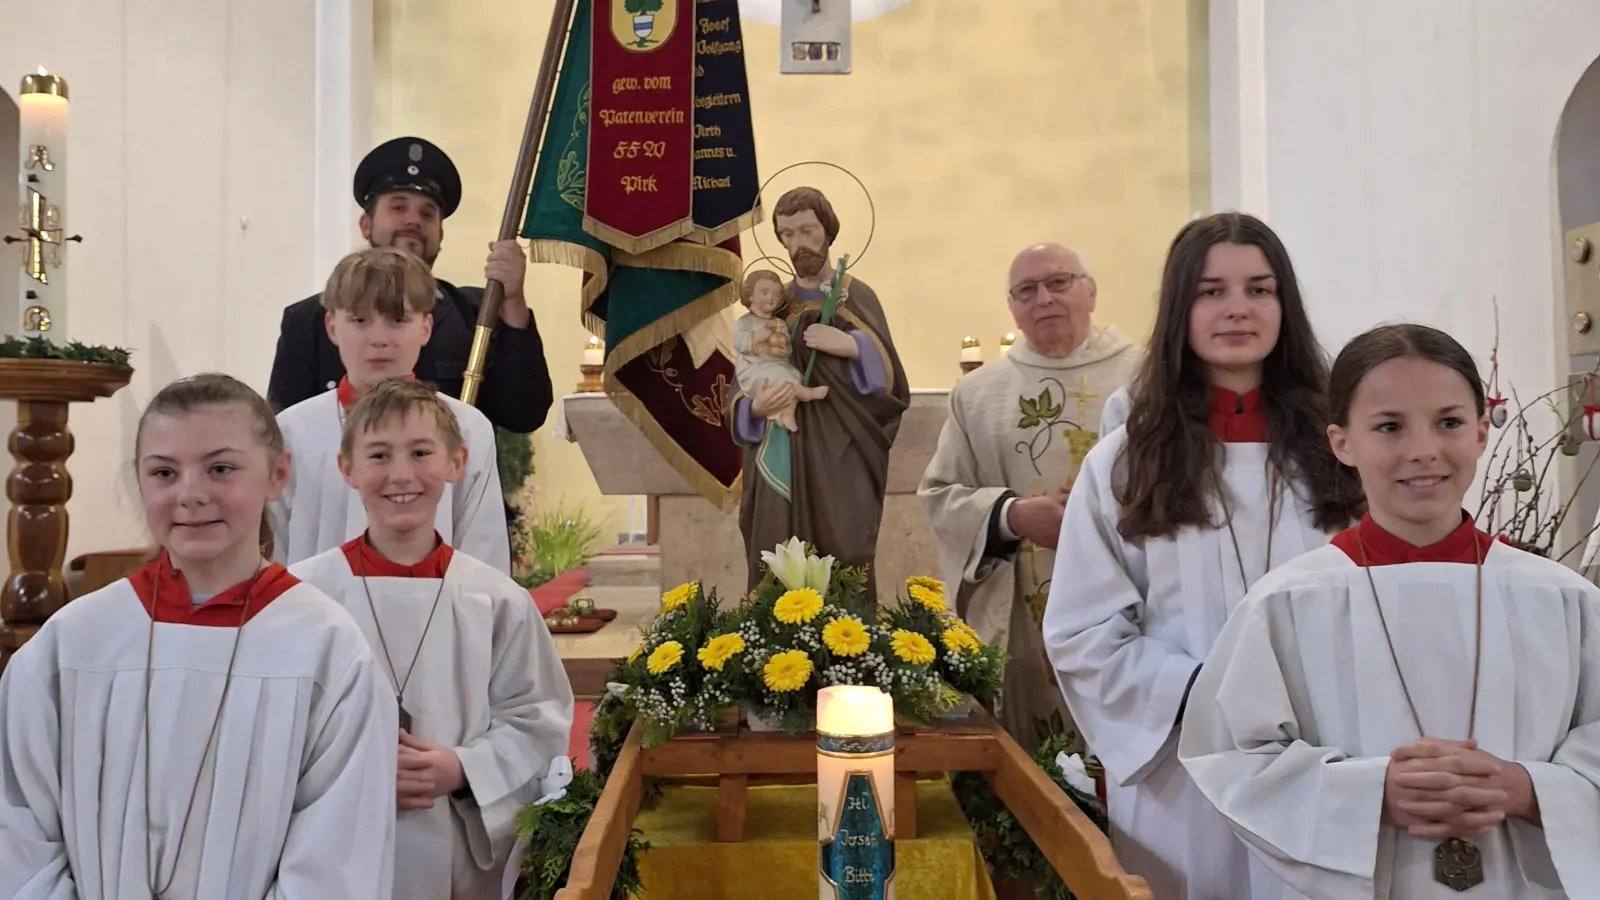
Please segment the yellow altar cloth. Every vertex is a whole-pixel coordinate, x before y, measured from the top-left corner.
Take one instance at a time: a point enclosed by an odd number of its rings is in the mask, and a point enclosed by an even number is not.
[[[667,785],[657,807],[639,812],[635,823],[652,848],[639,859],[645,900],[749,900],[753,897],[792,900],[816,897],[818,870],[816,786],[756,786],[749,789],[744,843],[716,842],[716,788]],[[995,895],[972,830],[959,807],[946,779],[918,782],[917,838],[895,843],[897,900],[995,900]]]

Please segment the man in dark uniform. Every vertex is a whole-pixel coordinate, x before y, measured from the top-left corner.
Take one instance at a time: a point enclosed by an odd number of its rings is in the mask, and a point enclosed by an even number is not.
[[[443,235],[442,222],[457,209],[462,194],[459,175],[451,160],[436,146],[420,138],[406,137],[389,141],[372,150],[359,165],[354,176],[354,197],[364,211],[359,220],[360,231],[373,247],[390,246],[415,254],[431,267],[439,254]],[[524,295],[526,260],[516,240],[491,243],[484,277],[500,282],[505,288],[499,323],[494,330],[476,405],[494,425],[515,433],[531,433],[544,423],[554,398],[540,336]],[[345,373],[337,349],[327,334],[320,293],[285,308],[267,396],[277,411],[336,387]],[[422,350],[414,374],[450,396],[459,396],[484,290],[476,287],[457,287],[440,279],[431,337]]]

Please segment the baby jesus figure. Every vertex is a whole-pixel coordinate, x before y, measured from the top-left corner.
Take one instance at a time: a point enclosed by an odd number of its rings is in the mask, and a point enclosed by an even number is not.
[[[791,432],[797,431],[796,407],[799,402],[819,400],[827,396],[827,386],[803,386],[800,371],[792,362],[787,322],[777,315],[784,304],[782,282],[775,272],[768,270],[754,270],[746,277],[741,287],[741,302],[751,311],[737,319],[733,334],[738,386],[744,393],[753,395],[763,386],[787,382],[795,385],[795,401],[772,414],[769,418]]]

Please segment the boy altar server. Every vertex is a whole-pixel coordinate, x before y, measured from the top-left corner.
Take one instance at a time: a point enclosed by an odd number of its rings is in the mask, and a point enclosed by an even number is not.
[[[1514,548],[1478,530],[1461,508],[1489,430],[1483,384],[1470,354],[1446,334],[1421,325],[1392,325],[1359,335],[1342,351],[1330,374],[1328,435],[1338,459],[1358,471],[1370,507],[1366,518],[1322,547],[1283,565],[1257,583],[1227,621],[1191,692],[1178,753],[1194,782],[1281,884],[1251,883],[1253,899],[1370,900],[1551,900],[1600,896],[1600,590],[1558,563]]]
[[[573,694],[553,642],[529,594],[506,575],[451,547],[435,530],[435,509],[466,467],[466,452],[455,411],[436,392],[411,379],[380,380],[346,414],[338,458],[339,471],[367,508],[367,533],[292,567],[294,574],[343,603],[363,630],[392,683],[399,710],[395,900],[498,900],[512,848],[518,811],[541,796],[541,780],[565,752],[573,716]]]
[[[425,263],[406,252],[391,248],[367,248],[348,255],[336,266],[322,295],[329,336],[337,346],[347,374],[335,391],[324,392],[284,410],[278,417],[292,456],[291,478],[280,499],[271,505],[275,533],[282,537],[277,559],[288,566],[338,546],[360,535],[367,524],[361,497],[346,486],[337,463],[342,424],[352,404],[383,377],[410,376],[431,332],[437,285]],[[477,408],[440,395],[457,420],[467,454],[460,480],[446,486],[437,508],[435,526],[445,541],[502,573],[510,573],[511,558],[493,426]]]

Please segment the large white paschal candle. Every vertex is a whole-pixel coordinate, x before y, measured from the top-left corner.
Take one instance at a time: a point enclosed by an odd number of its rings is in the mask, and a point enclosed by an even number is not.
[[[892,900],[894,896],[894,714],[892,698],[877,687],[842,685],[820,689],[815,709],[818,738],[818,780],[819,898],[823,900]]]
[[[19,94],[19,195],[24,242],[18,307],[6,311],[5,334],[49,338],[63,343],[68,339],[66,324],[66,279],[63,255],[66,238],[68,88],[65,80],[40,68],[37,73],[23,77]]]

